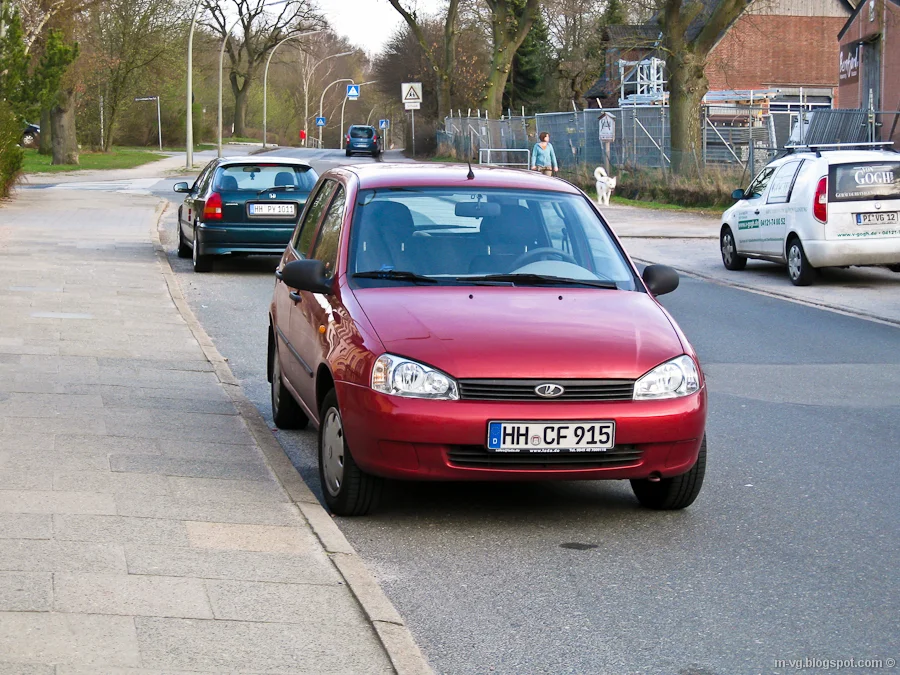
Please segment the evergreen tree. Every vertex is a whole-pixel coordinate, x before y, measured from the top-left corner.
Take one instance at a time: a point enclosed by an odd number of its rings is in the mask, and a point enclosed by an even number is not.
[[[548,27],[543,17],[539,15],[513,58],[511,70],[503,95],[503,109],[521,110],[522,105],[530,108],[541,107],[547,93],[546,86],[547,79],[552,66],[552,58]],[[517,9],[517,13],[525,13],[525,1],[519,0]]]
[[[30,101],[29,93],[28,58],[25,48],[24,35],[18,9],[4,2],[0,7],[0,100],[6,100],[12,108],[13,112],[19,116],[24,116],[26,107]]]

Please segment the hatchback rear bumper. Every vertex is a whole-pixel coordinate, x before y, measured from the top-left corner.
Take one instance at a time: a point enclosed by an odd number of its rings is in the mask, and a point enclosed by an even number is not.
[[[866,238],[861,236],[843,237],[831,240],[822,240],[802,241],[807,258],[814,267],[846,266],[857,265],[879,265],[900,263],[900,229],[896,237]],[[860,226],[860,230],[853,235],[865,233],[866,226]],[[879,225],[872,229],[883,230]]]
[[[705,429],[707,406],[706,388],[688,397],[659,401],[527,403],[468,401],[439,401],[403,398],[379,394],[367,387],[340,382],[336,385],[347,441],[358,466],[371,473],[392,478],[447,480],[548,480],[648,478],[652,473],[664,477],[684,474],[695,464]],[[490,420],[545,420],[616,420],[616,447],[607,453],[543,456],[497,455],[486,452],[487,425]]]
[[[283,225],[269,224],[218,224],[214,225],[200,224],[197,229],[200,255],[218,255],[236,253],[283,254],[296,226],[292,221]]]

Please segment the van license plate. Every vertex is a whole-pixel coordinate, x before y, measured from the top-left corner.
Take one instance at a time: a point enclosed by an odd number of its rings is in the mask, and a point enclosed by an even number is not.
[[[583,453],[607,451],[615,446],[615,421],[536,422],[490,421],[488,427],[487,451],[496,453],[527,454]]]
[[[882,224],[889,225],[898,223],[898,212],[873,213],[864,213],[856,214],[856,221],[858,225],[875,224]]]
[[[292,203],[250,203],[248,206],[249,215],[254,216],[278,216],[293,217],[296,213],[296,205]]]

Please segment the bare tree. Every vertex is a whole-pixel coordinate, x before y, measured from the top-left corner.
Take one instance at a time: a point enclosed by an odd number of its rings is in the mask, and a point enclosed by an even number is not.
[[[323,20],[309,0],[289,0],[275,6],[275,11],[269,12],[266,6],[266,0],[232,0],[220,3],[214,0],[204,0],[204,5],[209,15],[205,25],[227,42],[226,50],[230,61],[229,78],[235,101],[234,114],[234,136],[245,136],[249,91],[261,67],[269,54],[283,39],[307,31],[324,27]],[[241,37],[226,36],[226,32],[236,19],[241,30]]]
[[[489,113],[495,117],[499,117],[502,109],[503,96],[515,54],[530,30],[539,10],[540,0],[485,0],[490,12],[490,22],[492,42],[492,56],[484,100]]]

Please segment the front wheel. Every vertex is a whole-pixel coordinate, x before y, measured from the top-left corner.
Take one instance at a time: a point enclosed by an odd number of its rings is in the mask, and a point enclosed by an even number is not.
[[[687,473],[653,482],[645,479],[637,480],[631,480],[631,486],[636,497],[642,506],[657,510],[676,510],[685,508],[691,505],[698,496],[704,480],[706,463],[707,443],[704,435],[695,465]]]
[[[320,479],[326,504],[333,513],[340,516],[358,516],[365,515],[376,506],[381,493],[383,479],[369,474],[360,469],[356,464],[346,440],[336,393],[333,389],[326,396],[322,404],[318,442],[318,463]]]
[[[809,262],[799,238],[795,236],[789,241],[787,254],[788,264],[788,274],[791,281],[795,286],[807,286],[811,284],[816,276],[816,270]]]
[[[735,239],[732,230],[727,225],[722,228],[720,235],[720,248],[723,264],[727,270],[738,271],[743,270],[746,266],[747,258],[738,254]]]

